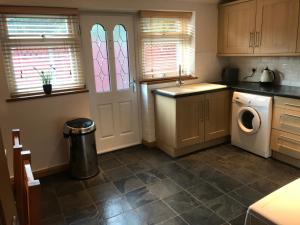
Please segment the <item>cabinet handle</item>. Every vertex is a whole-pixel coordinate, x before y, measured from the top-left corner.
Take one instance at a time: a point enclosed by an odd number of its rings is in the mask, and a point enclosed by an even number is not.
[[[259,47],[260,45],[260,32],[255,32],[255,47]]]
[[[206,120],[208,121],[210,117],[209,116],[210,109],[209,108],[209,99],[206,99],[206,107],[205,105],[206,111]]]
[[[282,115],[284,116],[288,116],[300,119],[300,116],[292,114],[286,113]],[[282,119],[282,116],[281,117]]]
[[[252,38],[253,36],[253,32],[250,32],[250,37],[249,44],[249,48],[253,47],[253,43],[251,42],[253,42]]]
[[[279,139],[280,140],[284,140],[292,142],[296,144],[300,144],[300,142],[299,141],[292,138],[291,138],[284,136],[279,136],[278,140]]]
[[[285,103],[286,106],[290,106],[298,108],[300,108],[300,105],[288,103]]]

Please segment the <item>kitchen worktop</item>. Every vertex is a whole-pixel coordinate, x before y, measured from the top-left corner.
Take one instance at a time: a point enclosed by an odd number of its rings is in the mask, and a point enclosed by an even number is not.
[[[200,83],[198,84],[194,84],[178,86],[165,88],[157,89],[153,90],[153,93],[156,94],[174,98],[186,96],[195,95],[201,93],[207,93],[216,91],[221,90],[228,89],[227,85],[208,83]]]
[[[178,86],[158,89],[153,90],[153,93],[156,94],[175,98],[193,95],[212,92],[228,89],[232,89],[234,91],[244,92],[261,95],[272,96],[276,96],[300,99],[300,87],[281,85],[273,85],[269,86],[263,85],[257,82],[240,82],[236,84],[226,85],[219,83],[203,83],[187,85]]]
[[[238,82],[240,83],[229,85],[228,84],[228,88],[230,88],[235,91],[245,92],[250,93],[263,95],[274,96],[286,97],[293,98],[299,98],[300,100],[300,87],[288,86],[282,85],[262,86],[260,83],[256,82]]]

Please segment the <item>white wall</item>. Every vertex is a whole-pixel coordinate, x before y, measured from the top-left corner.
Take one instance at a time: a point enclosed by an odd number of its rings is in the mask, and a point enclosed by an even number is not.
[[[2,129],[4,138],[4,143],[6,148],[11,149],[10,128],[21,128],[23,132],[24,145],[32,151],[33,170],[38,170],[57,165],[63,164],[68,160],[67,147],[62,137],[62,127],[65,120],[80,116],[89,116],[89,99],[88,94],[80,94],[39,99],[9,103],[4,100],[9,97],[3,72],[0,70],[0,118],[3,123]],[[78,8],[83,11],[89,10],[98,11],[129,11],[134,12],[140,10],[177,10],[194,11],[196,16],[195,21],[196,29],[195,33],[196,37],[195,46],[196,55],[195,72],[200,81],[214,81],[219,80],[222,63],[216,56],[217,48],[217,6],[215,0],[163,0],[108,0],[46,0],[42,1],[38,0],[0,0],[0,4],[15,5],[70,7]],[[12,157],[11,152],[8,154],[10,171],[12,167]]]
[[[272,70],[276,71],[277,80],[276,78],[278,84],[294,86],[300,86],[300,57],[231,57],[227,59],[227,64],[233,66],[240,68],[240,80],[245,81],[252,81],[257,82],[260,78],[262,69],[268,66]],[[258,69],[254,76],[245,80],[244,77],[251,74],[252,68]]]

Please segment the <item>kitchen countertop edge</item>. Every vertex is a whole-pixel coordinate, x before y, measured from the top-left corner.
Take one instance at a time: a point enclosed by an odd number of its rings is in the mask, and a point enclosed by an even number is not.
[[[198,91],[191,93],[185,93],[176,95],[172,95],[167,93],[161,92],[157,89],[151,91],[153,92],[151,93],[167,97],[173,98],[177,98],[191,96],[201,94],[216,92],[226,90],[230,90],[248,93],[268,96],[272,96],[284,97],[289,98],[300,99],[300,87],[291,86],[283,85],[277,85],[269,87],[265,87],[261,86],[260,85],[259,83],[251,82],[241,82],[237,84],[225,84],[221,82],[217,82],[214,84],[218,84],[227,85],[227,87],[219,88],[211,90],[199,91]],[[265,89],[267,90],[262,90]]]

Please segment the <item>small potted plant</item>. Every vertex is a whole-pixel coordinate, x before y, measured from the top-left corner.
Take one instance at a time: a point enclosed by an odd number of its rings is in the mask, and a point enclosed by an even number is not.
[[[53,70],[55,70],[55,68],[51,66],[50,65],[50,69],[45,71],[40,71],[36,68],[35,67],[33,68],[37,71],[41,78],[43,85],[43,89],[45,94],[48,95],[52,93],[52,85],[51,83],[53,75]]]

